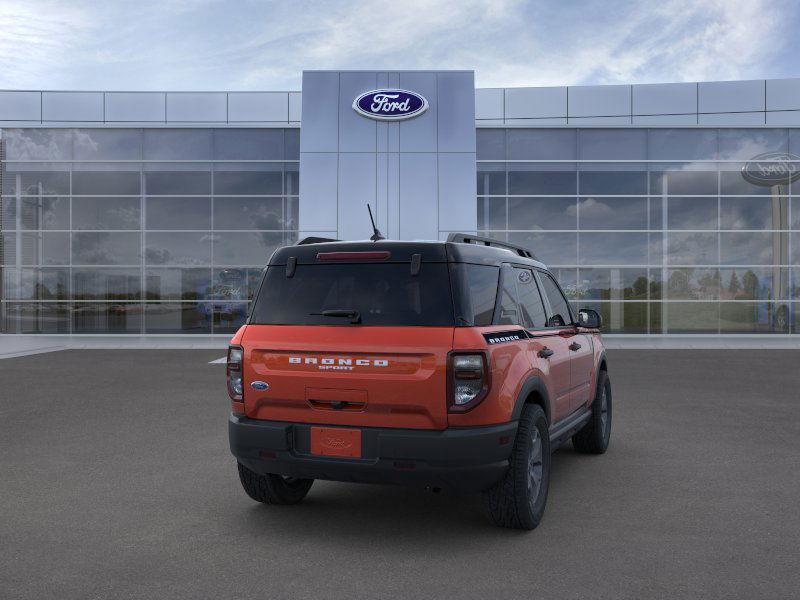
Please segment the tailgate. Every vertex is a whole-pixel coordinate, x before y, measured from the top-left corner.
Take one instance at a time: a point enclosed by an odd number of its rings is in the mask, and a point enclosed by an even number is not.
[[[244,381],[244,403],[247,416],[258,419],[320,424],[425,429],[444,429],[447,425],[446,380],[447,355],[452,346],[453,327],[280,326],[272,325],[249,325],[241,342],[245,350]],[[250,384],[254,381],[264,381],[270,387],[266,390],[255,390]]]

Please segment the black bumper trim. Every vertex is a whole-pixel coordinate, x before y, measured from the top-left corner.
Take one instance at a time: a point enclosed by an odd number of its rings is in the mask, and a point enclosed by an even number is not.
[[[386,483],[438,487],[460,491],[482,491],[495,483],[505,474],[517,427],[517,421],[497,425],[439,430],[421,430],[362,427],[362,459],[353,459],[324,457],[310,454],[310,424],[258,420],[231,414],[229,420],[229,438],[231,451],[238,461],[255,472],[263,474],[271,473],[295,477],[369,483]]]

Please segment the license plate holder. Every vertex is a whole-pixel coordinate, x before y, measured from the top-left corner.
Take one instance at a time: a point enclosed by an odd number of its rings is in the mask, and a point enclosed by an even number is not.
[[[332,427],[311,427],[310,441],[311,453],[315,455],[336,457],[361,458],[362,454],[362,438],[360,429]]]

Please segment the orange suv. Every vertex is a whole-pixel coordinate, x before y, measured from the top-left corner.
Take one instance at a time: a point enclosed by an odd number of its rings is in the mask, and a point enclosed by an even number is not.
[[[268,262],[246,323],[235,335],[228,350],[227,385],[232,404],[229,426],[230,449],[237,459],[241,484],[252,499],[269,504],[294,504],[303,499],[316,479],[356,482],[396,483],[483,493],[489,517],[500,526],[528,529],[538,526],[547,499],[552,451],[570,438],[578,452],[601,454],[608,447],[611,424],[611,391],[598,314],[592,310],[573,311],[553,275],[524,248],[470,235],[452,233],[446,242],[363,241],[347,242],[310,238],[276,251]]]

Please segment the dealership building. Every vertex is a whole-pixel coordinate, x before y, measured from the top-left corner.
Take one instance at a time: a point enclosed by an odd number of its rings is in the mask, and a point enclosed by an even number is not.
[[[472,71],[306,71],[299,91],[223,92],[0,91],[0,334],[230,335],[244,320],[261,271],[274,249],[307,236],[365,240],[372,232],[365,204],[371,204],[382,233],[393,239],[444,239],[452,232],[468,232],[524,245],[551,268],[576,306],[596,308],[604,318],[606,333],[653,338],[751,336],[766,343],[800,341],[800,179],[800,79],[628,85],[475,89]],[[408,114],[382,114],[357,100],[379,92],[401,100],[408,96],[422,103]]]

